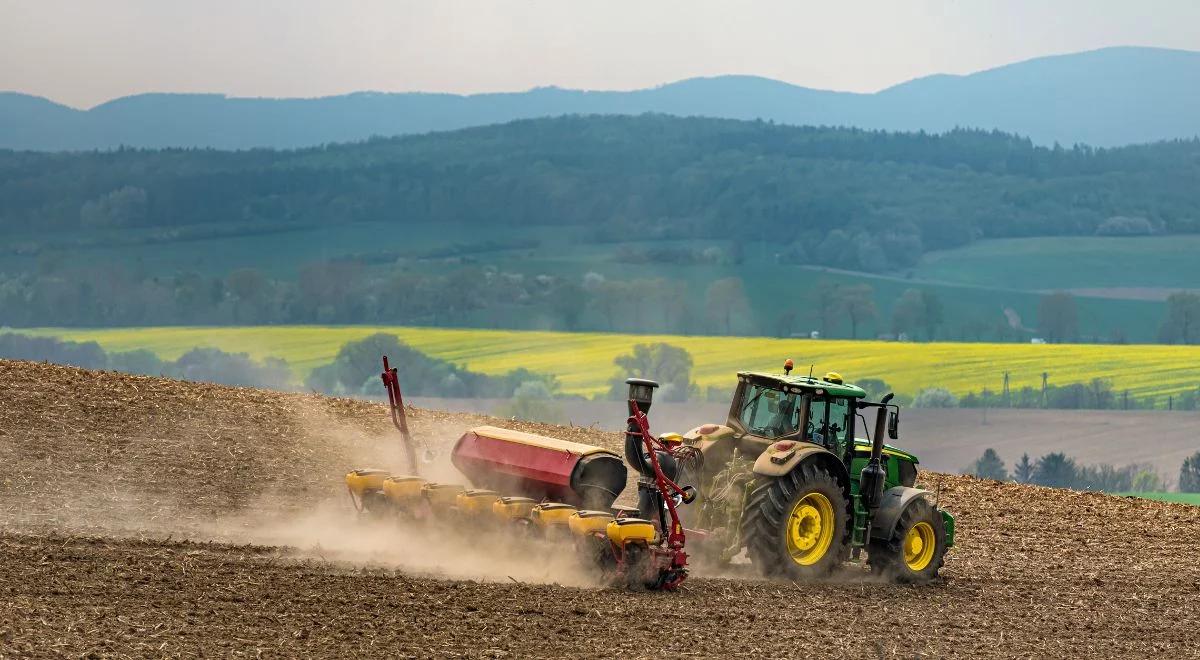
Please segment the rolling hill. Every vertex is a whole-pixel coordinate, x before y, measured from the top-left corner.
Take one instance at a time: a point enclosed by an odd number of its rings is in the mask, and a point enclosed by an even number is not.
[[[1190,236],[1200,232],[1200,139],[1105,149],[1050,149],[1006,133],[960,130],[941,135],[786,126],[761,122],[647,115],[561,117],[299,150],[121,150],[112,152],[48,153],[0,151],[0,225],[9,240],[0,246],[0,303],[11,326],[84,326],[254,323],[344,323],[727,334],[841,333],[851,338],[913,330],[892,323],[893,305],[911,288],[929,288],[946,306],[940,338],[1014,340],[1034,324],[1042,289],[1116,287],[1190,288]],[[1118,300],[1080,291],[1080,339],[1154,342],[1165,311],[1161,300]],[[1003,255],[986,261],[955,257],[956,248],[987,252],[990,239],[1017,240],[1028,246],[1103,245],[1104,254],[1088,262],[1093,277],[1023,276],[1039,265],[1074,274],[1074,262],[1045,255],[1025,269]],[[814,311],[813,299],[824,283],[871,286],[879,314],[860,326],[835,328]],[[650,280],[672,288],[676,311],[613,315],[607,302],[621,299],[616,285],[577,291],[588,282]],[[713,322],[700,311],[712,286],[721,278],[743,279],[751,313],[737,315],[740,327]],[[342,272],[343,293],[322,290],[320,268]],[[1160,271],[1170,251],[1172,277],[1132,277]],[[940,255],[944,268],[928,271],[921,254]],[[242,287],[229,288],[232,276],[244,268]],[[1134,257],[1124,240],[1146,247]]]
[[[913,278],[961,285],[990,286],[1002,281],[1006,286],[1031,291],[1068,290],[1080,295],[1137,300],[1163,300],[1174,291],[1200,288],[1200,264],[1195,257],[1200,247],[1200,235],[1175,235],[1170,236],[1096,237],[1048,237],[984,240],[954,249],[926,253],[913,270]]]
[[[0,94],[0,148],[43,150],[77,150],[134,147],[291,148],[393,135],[446,130],[561,114],[663,114],[766,120],[795,125],[830,125],[893,130],[945,131],[958,127],[996,129],[1028,136],[1037,144],[1112,146],[1200,135],[1200,53],[1156,48],[1119,47],[1029,60],[967,75],[937,75],[921,78],[868,94],[817,90],[750,75],[689,79],[650,89],[626,91],[592,91],[540,88],[523,92],[468,95],[364,92],[341,96],[305,99],[232,98],[217,94],[144,94],[116,99],[88,110],[76,110],[45,99],[16,93]]]

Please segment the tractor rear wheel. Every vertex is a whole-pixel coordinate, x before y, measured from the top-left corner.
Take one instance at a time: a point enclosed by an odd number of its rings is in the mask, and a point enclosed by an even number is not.
[[[942,516],[927,499],[920,497],[911,502],[901,515],[888,541],[872,540],[868,547],[868,564],[873,572],[900,583],[922,583],[935,579],[944,562],[946,550],[946,535]]]
[[[814,464],[805,464],[786,475],[773,479],[753,490],[743,514],[742,531],[744,544],[751,560],[764,575],[804,580],[827,576],[848,558],[848,505],[841,487],[836,478],[823,468]]]

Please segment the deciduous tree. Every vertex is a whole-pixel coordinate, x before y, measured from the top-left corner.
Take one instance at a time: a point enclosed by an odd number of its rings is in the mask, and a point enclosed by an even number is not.
[[[811,296],[812,305],[818,321],[822,338],[828,338],[838,318],[840,305],[839,290],[839,285],[827,279],[823,278],[818,280],[813,289]]]
[[[841,287],[840,292],[840,306],[851,326],[851,338],[856,339],[858,330],[861,324],[873,321],[877,315],[877,309],[873,297],[874,290],[869,284],[859,284]]]
[[[1169,343],[1195,344],[1200,340],[1200,295],[1189,292],[1178,292],[1170,295],[1167,299],[1167,315],[1160,329],[1160,340]]]
[[[750,313],[750,305],[741,278],[731,277],[714,281],[707,289],[705,299],[705,312],[713,322],[717,332],[724,334],[733,334],[736,329],[745,327],[747,319]]]
[[[936,336],[937,328],[944,322],[944,310],[940,298],[932,291],[921,289],[907,289],[893,306],[892,321],[893,331],[898,334],[904,332],[912,336],[919,330],[923,330],[927,341],[932,341]]]
[[[618,368],[610,386],[610,399],[625,399],[627,391],[627,386],[624,381],[631,377],[653,379],[661,384],[660,397],[666,401],[685,401],[693,392],[694,387],[690,379],[693,362],[691,355],[685,349],[665,343],[636,344],[630,353],[616,357],[613,362]]]
[[[1179,481],[1179,492],[1200,493],[1200,450],[1189,457],[1185,458],[1181,466]]]
[[[1065,292],[1057,292],[1043,296],[1040,300],[1038,315],[1038,327],[1045,339],[1053,343],[1058,343],[1071,340],[1078,336],[1078,311],[1075,297]]]

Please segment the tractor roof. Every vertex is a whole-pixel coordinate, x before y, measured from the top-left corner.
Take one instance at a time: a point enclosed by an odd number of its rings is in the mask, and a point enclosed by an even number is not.
[[[774,373],[758,372],[738,372],[739,379],[744,378],[773,381],[785,385],[795,386],[807,390],[822,389],[832,394],[857,398],[863,398],[867,395],[863,389],[852,384],[830,382],[816,376],[812,377],[796,375],[786,375]]]

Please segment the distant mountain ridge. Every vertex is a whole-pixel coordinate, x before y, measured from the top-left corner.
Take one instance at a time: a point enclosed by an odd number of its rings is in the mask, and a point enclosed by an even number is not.
[[[41,98],[12,92],[0,93],[0,148],[55,151],[133,147],[292,148],[386,136],[453,129],[562,114],[660,114],[770,120],[785,124],[847,126],[875,129],[941,132],[957,127],[996,129],[1027,136],[1039,144],[1112,146],[1200,136],[1200,52],[1136,47],[1116,47],[1079,53],[1038,58],[966,75],[940,74],[916,79],[870,94],[816,90],[751,75],[688,79],[650,89],[627,91],[584,91],[542,87],[524,92],[459,95],[432,93],[361,93],[312,99],[232,98],[217,94],[144,94],[117,99],[83,112]]]

